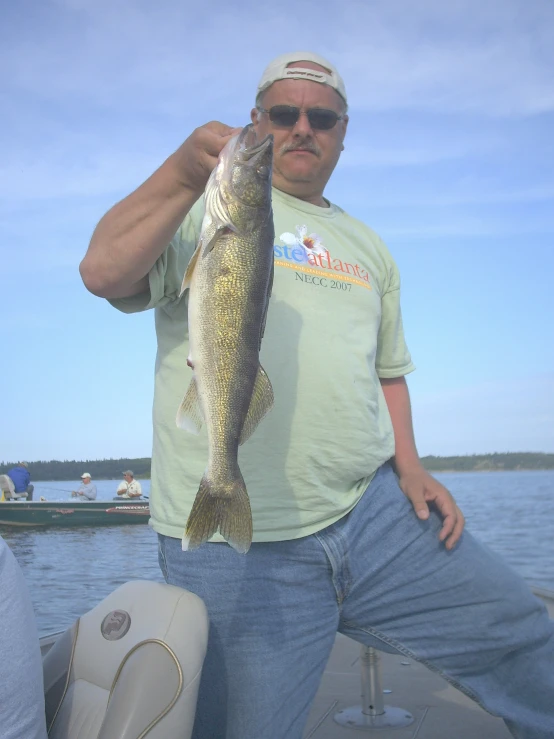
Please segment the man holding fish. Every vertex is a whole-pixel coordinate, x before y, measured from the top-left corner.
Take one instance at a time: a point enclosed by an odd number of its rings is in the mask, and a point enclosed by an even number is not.
[[[80,269],[87,288],[127,313],[155,308],[158,345],[154,407],[154,442],[152,458],[151,522],[159,537],[160,565],[167,581],[197,593],[206,603],[212,625],[198,703],[194,739],[300,739],[337,631],[373,647],[385,642],[431,666],[505,722],[520,739],[547,739],[554,724],[554,631],[543,607],[517,575],[463,530],[465,520],[449,492],[423,469],[414,442],[406,374],[414,369],[403,335],[398,270],[384,243],[373,231],[324,198],[324,189],[340,157],[348,125],[347,96],[343,80],[330,62],[310,52],[296,52],[276,58],[262,74],[249,126],[239,130],[214,121],[196,129],[144,184],[113,208],[100,220]]]

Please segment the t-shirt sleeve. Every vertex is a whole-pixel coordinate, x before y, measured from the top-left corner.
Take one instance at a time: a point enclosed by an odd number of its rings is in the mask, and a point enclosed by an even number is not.
[[[194,252],[199,236],[201,223],[203,215],[203,199],[201,198],[193,207],[166,249],[156,261],[148,274],[149,290],[143,293],[124,298],[108,299],[112,306],[125,313],[133,313],[164,306],[177,300],[180,295],[183,278],[188,264]]]
[[[381,320],[378,337],[376,360],[376,369],[379,377],[385,379],[403,376],[415,370],[415,366],[412,362],[406,343],[404,335],[400,302],[400,278],[398,269],[391,257],[388,273],[389,279],[381,298]]]

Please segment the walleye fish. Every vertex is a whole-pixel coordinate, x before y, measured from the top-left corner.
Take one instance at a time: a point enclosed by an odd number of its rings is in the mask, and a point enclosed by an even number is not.
[[[208,439],[208,462],[183,534],[183,550],[196,548],[218,531],[238,552],[247,553],[252,541],[252,519],[249,499],[237,458],[239,445],[248,439],[273,404],[273,388],[258,359],[273,280],[273,254],[274,232],[271,198],[273,135],[258,143],[252,125],[248,125],[224,147],[205,188],[205,213],[198,245],[185,274],[182,290],[190,289],[188,307],[190,350],[187,362],[193,371],[192,381],[177,414],[176,423],[181,428],[197,434],[206,423]]]

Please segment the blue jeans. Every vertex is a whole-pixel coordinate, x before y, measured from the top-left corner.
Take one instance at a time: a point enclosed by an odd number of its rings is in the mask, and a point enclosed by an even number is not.
[[[0,734],[3,739],[47,739],[43,677],[38,632],[31,598],[21,568],[4,539],[0,536]]]
[[[196,593],[205,601],[211,622],[207,655],[203,670],[193,739],[300,739],[314,697],[338,630],[361,643],[390,651],[390,647],[432,668],[494,715],[501,716],[517,739],[552,739],[554,735],[554,627],[544,607],[518,575],[466,531],[453,551],[447,551],[437,538],[442,522],[434,513],[427,522],[417,519],[389,464],[381,467],[356,507],[339,521],[316,534],[296,540],[253,544],[247,556],[239,554],[226,544],[209,543],[191,552],[182,552],[179,539],[159,535],[159,562],[166,581]]]

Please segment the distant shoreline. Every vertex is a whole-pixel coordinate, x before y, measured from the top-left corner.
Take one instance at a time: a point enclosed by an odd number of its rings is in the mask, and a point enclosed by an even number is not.
[[[430,469],[426,467],[427,471],[433,474],[452,473],[460,474],[461,473],[487,473],[510,472],[552,471],[554,468],[550,467],[540,467],[526,468],[522,467],[516,468],[474,469],[455,469],[451,468],[447,469]]]
[[[421,458],[424,466],[430,473],[446,473],[550,470],[554,469],[554,453],[526,452],[512,452],[475,455],[448,456],[444,457],[429,455]],[[137,479],[149,480],[151,471],[151,458],[122,458],[118,459],[57,461],[59,460],[28,462],[28,467],[33,481],[78,481],[84,471],[89,472],[94,480],[112,480],[121,478],[124,470],[131,469]],[[3,461],[0,465],[0,474],[4,474],[17,463]]]

